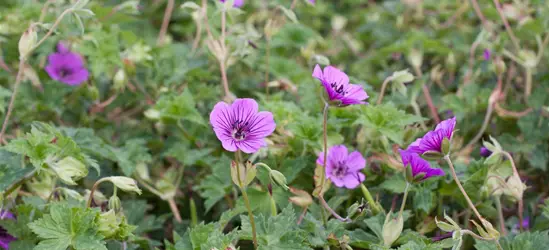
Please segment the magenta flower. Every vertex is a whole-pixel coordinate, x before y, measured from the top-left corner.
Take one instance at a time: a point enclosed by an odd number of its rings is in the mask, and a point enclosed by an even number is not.
[[[48,64],[45,68],[46,71],[52,79],[65,83],[69,85],[78,85],[87,80],[89,75],[88,70],[84,66],[84,61],[82,57],[78,54],[70,51],[65,45],[60,42],[57,46],[57,52],[53,53],[48,56]]]
[[[8,234],[6,230],[1,227],[0,228],[0,248],[7,250],[9,249],[9,243],[16,240],[16,238],[9,234]],[[0,210],[0,220],[9,219],[15,219],[14,215],[6,210]]]
[[[308,0],[311,4],[315,4],[316,1],[314,0]]]
[[[355,151],[349,154],[347,148],[343,145],[337,145],[331,147],[328,152],[326,167],[326,178],[331,180],[337,187],[345,187],[349,189],[354,189],[365,179],[365,175],[361,173],[361,169],[365,168],[366,161],[362,155],[357,151]],[[318,157],[316,163],[320,165],[324,165],[324,152],[321,152]]]
[[[492,151],[491,151],[485,147],[483,145],[480,149],[480,155],[484,157],[489,157],[492,153]]]
[[[456,122],[455,117],[448,119],[443,121],[436,126],[435,130],[430,131],[421,138],[420,138],[415,141],[408,147],[407,151],[413,152],[419,154],[423,154],[429,151],[442,153],[442,143],[445,138],[451,141]]]
[[[348,76],[343,72],[337,68],[330,66],[326,66],[323,71],[317,63],[314,69],[312,76],[320,80],[328,95],[330,101],[341,101],[341,106],[345,106],[355,104],[368,104],[365,101],[368,97],[362,86],[354,84],[350,84]]]
[[[239,8],[243,6],[244,4],[244,0],[234,0],[233,5],[233,7],[235,7]],[[224,3],[225,2],[227,1],[225,0],[219,0]]]
[[[441,169],[435,168],[431,168],[429,162],[420,157],[417,153],[399,149],[399,150],[404,167],[406,168],[410,165],[412,172],[412,176],[415,177],[423,172],[424,176],[421,180],[424,180],[434,176],[442,176],[446,173]]]
[[[264,111],[258,113],[258,105],[256,101],[248,98],[236,99],[231,105],[224,102],[219,102],[215,105],[213,110],[210,115],[210,122],[217,137],[222,143],[223,148],[228,151],[234,152],[240,150],[246,153],[253,153],[257,151],[262,147],[267,145],[264,138],[270,135],[276,128],[272,113]]]
[[[491,53],[489,49],[485,49],[483,53],[484,59],[487,61],[491,59]]]

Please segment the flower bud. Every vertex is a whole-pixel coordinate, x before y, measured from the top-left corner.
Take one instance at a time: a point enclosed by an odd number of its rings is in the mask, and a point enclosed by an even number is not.
[[[303,190],[293,188],[289,188],[290,192],[297,196],[294,196],[289,198],[289,201],[301,207],[307,207],[312,204],[313,201],[311,195],[305,191]]]
[[[492,175],[488,175],[488,177],[486,183],[486,187],[489,193],[490,194],[494,196],[501,196],[503,193],[505,188],[501,180],[496,176]]]
[[[76,181],[88,175],[88,170],[84,164],[78,160],[70,156],[68,156],[59,161],[54,163],[50,163],[49,165],[62,182],[68,185],[76,185],[75,181]]]
[[[99,225],[98,230],[99,233],[106,238],[108,238],[114,235],[118,229],[120,223],[117,218],[115,213],[114,210],[110,210],[107,212],[101,213],[99,217],[98,224]]]
[[[115,74],[113,78],[114,88],[115,89],[119,91],[123,90],[126,86],[127,82],[127,76],[124,70],[123,69],[119,69]]]
[[[149,181],[151,180],[149,172],[149,170],[146,163],[142,162],[138,163],[137,162],[136,168],[136,172],[139,177],[140,178],[144,180]]]
[[[441,150],[444,155],[448,155],[450,152],[450,145],[451,147],[450,140],[447,138],[443,138],[442,144],[441,146]]]
[[[115,211],[117,213],[121,211],[121,202],[120,198],[116,195],[112,195],[108,202],[108,209],[111,210]]]
[[[409,69],[404,69],[406,70],[397,71],[393,73],[390,77],[390,80],[394,83],[406,83],[410,82],[414,80],[414,76],[407,70]]]
[[[446,60],[446,67],[452,72],[454,72],[456,68],[456,62],[454,53],[450,52],[447,57]]]
[[[494,61],[494,69],[497,75],[502,75],[506,70],[506,65],[504,61],[500,58],[498,58],[498,59]]]
[[[131,178],[122,176],[115,176],[111,177],[108,177],[109,181],[111,181],[116,187],[128,192],[135,192],[139,194],[141,194],[142,191],[139,189],[135,180]]]
[[[65,188],[60,188],[60,189],[65,196],[65,197],[69,197],[76,200],[80,201],[84,201],[84,199],[82,195],[76,191],[71,189]]]
[[[538,63],[536,54],[534,52],[530,50],[521,50],[519,53],[519,57],[524,60],[523,61],[524,66],[528,68],[534,68],[537,66],[537,62]]]
[[[389,212],[386,217],[383,227],[382,232],[383,241],[385,246],[390,247],[393,243],[395,241],[398,239],[402,231],[403,227],[403,219],[401,215],[397,216],[397,218],[391,218],[392,212]]]
[[[415,68],[420,68],[422,64],[423,58],[423,52],[419,50],[415,49],[413,49],[409,51],[407,58],[409,63]]]
[[[105,196],[101,191],[97,190],[95,190],[93,194],[93,200],[95,204],[102,204],[106,202],[107,202],[107,198]],[[91,192],[90,190],[85,190],[84,195],[84,200],[89,200],[89,199]]]
[[[272,182],[273,182],[284,189],[284,190],[288,190],[289,188],[287,185],[287,181],[285,176],[280,172],[276,170],[271,170],[270,173],[270,178]]]
[[[353,221],[355,221],[364,215],[366,211],[366,205],[363,201],[360,203],[356,202],[351,205],[347,210],[347,216]]]
[[[513,175],[508,178],[507,183],[507,188],[504,189],[504,194],[508,196],[512,197],[517,200],[521,200],[523,196],[523,194],[527,187],[521,180],[518,176],[514,175]]]
[[[332,29],[336,31],[340,31],[346,26],[347,22],[347,18],[343,17],[345,16],[336,15],[332,18],[331,23]]]
[[[31,25],[22,35],[19,41],[18,47],[20,56],[20,58],[23,58],[27,56],[27,54],[31,52],[32,48],[36,45],[37,41],[37,33],[34,27],[34,25]]]

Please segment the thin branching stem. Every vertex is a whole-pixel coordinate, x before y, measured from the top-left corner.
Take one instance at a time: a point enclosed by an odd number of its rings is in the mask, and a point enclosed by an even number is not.
[[[165,41],[165,37],[167,33],[167,31],[172,14],[174,6],[174,0],[167,0],[167,5],[165,10],[163,19],[160,31],[157,40],[157,46],[163,45]]]
[[[449,155],[447,155],[443,157],[449,166],[451,171],[451,173],[453,178],[458,187],[466,200],[469,206],[473,211],[478,219],[482,221],[483,218],[478,211],[468,195],[461,184],[459,180],[455,171],[455,169]]]

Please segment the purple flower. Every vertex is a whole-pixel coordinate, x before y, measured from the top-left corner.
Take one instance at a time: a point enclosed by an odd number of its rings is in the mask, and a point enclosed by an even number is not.
[[[485,49],[483,53],[484,59],[487,61],[491,59],[491,53],[489,49]]]
[[[420,157],[417,153],[406,150],[399,149],[402,161],[405,168],[409,166],[411,167],[413,177],[415,177],[419,174],[423,173],[424,175],[423,180],[427,179],[433,176],[441,176],[446,175],[442,169],[435,168],[431,168],[429,162]]]
[[[0,248],[7,250],[9,249],[9,243],[16,240],[16,238],[9,234],[8,234],[6,230],[0,227]],[[0,210],[0,220],[9,219],[15,219],[14,215],[6,210]]]
[[[210,115],[210,122],[217,137],[222,143],[223,148],[228,151],[234,152],[240,150],[246,153],[253,153],[257,151],[262,147],[266,145],[264,138],[270,135],[276,128],[272,113],[264,111],[258,113],[258,105],[256,101],[248,98],[236,99],[231,105],[224,102],[218,102],[214,108]]]
[[[435,130],[430,131],[421,138],[419,138],[410,145],[407,150],[419,154],[424,154],[425,152],[432,151],[442,153],[442,143],[445,138],[451,141],[456,122],[455,117],[448,119],[443,121],[436,126]]]
[[[331,147],[328,152],[326,167],[326,178],[331,180],[337,187],[345,187],[349,189],[354,189],[365,179],[365,175],[361,173],[361,169],[365,168],[366,161],[362,155],[357,151],[355,151],[349,154],[347,148],[343,145],[337,145]],[[316,162],[318,165],[324,165],[324,152],[321,152]]]
[[[485,147],[483,145],[480,149],[480,155],[484,157],[489,157],[492,153],[492,151],[491,151]]]
[[[46,71],[52,79],[65,83],[69,85],[78,85],[87,80],[89,75],[88,70],[84,66],[84,60],[79,54],[69,51],[67,47],[63,44],[60,41],[57,46],[57,52],[53,53],[48,56],[48,64],[45,68]]]
[[[233,5],[233,7],[235,7],[239,8],[243,6],[244,4],[244,0],[234,0]],[[219,0],[224,3],[225,2],[227,1],[225,0]]]
[[[311,4],[315,4],[316,1],[314,0],[308,0]]]
[[[323,71],[317,63],[314,69],[312,76],[320,80],[328,95],[331,102],[336,100],[340,101],[342,106],[345,106],[355,104],[368,104],[364,101],[368,98],[367,94],[362,87],[362,86],[354,84],[350,84],[348,76],[343,72],[337,68],[330,66],[326,66]]]

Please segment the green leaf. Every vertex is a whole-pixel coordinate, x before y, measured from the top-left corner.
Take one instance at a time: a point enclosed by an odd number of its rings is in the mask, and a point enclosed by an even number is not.
[[[92,210],[88,208],[76,207],[72,207],[66,203],[53,203],[50,207],[49,213],[29,224],[30,228],[41,240],[35,249],[45,250],[48,249],[55,249],[64,250],[68,247],[72,247],[77,250],[98,249],[96,250],[107,249],[103,238],[97,231],[96,219],[98,215],[98,210]]]
[[[211,174],[204,178],[196,188],[201,196],[206,199],[205,201],[206,213],[231,190],[232,184],[230,176],[230,165],[231,159],[230,159],[224,155],[216,162],[216,164],[212,165]]]
[[[8,152],[4,150],[0,149],[0,159],[3,159],[0,163],[0,193],[4,192],[8,188],[21,181],[28,175],[33,173],[34,168],[30,167],[26,167],[22,168],[21,165],[22,160],[21,156]]]
[[[297,217],[291,205],[288,205],[282,212],[275,216],[266,217],[265,215],[261,214],[255,218],[259,250],[285,250],[289,249],[298,250],[308,250],[312,249],[306,244],[306,234],[297,224]],[[248,216],[241,215],[242,227],[242,237],[248,239],[252,239],[251,227]]]
[[[386,190],[390,191],[394,193],[403,193],[406,186],[406,181],[403,175],[398,173],[388,178],[382,183],[380,187]]]
[[[201,125],[206,126],[206,123],[202,115],[196,108],[196,105],[192,94],[187,90],[179,95],[175,95],[171,93],[162,96],[157,102],[154,108],[159,111],[163,119],[179,120],[183,120],[192,122]]]
[[[540,246],[545,246],[549,245],[549,236],[547,231],[543,232],[527,232],[521,233],[517,235],[511,235],[500,239],[500,243],[503,249],[508,250],[536,250],[540,249]],[[493,242],[489,241],[484,241],[476,240],[475,247],[478,250],[497,250],[496,246]]]
[[[413,199],[414,208],[421,210],[422,210],[426,213],[429,213],[434,207],[435,194],[434,194],[433,190],[419,185],[416,185],[415,191]]]
[[[124,146],[118,149],[115,149],[117,161],[123,172],[127,176],[131,176],[135,170],[136,166],[141,163],[149,163],[152,161],[152,157],[149,152],[149,150],[146,145],[147,142],[143,139],[135,138],[137,139],[131,139],[127,141]]]

